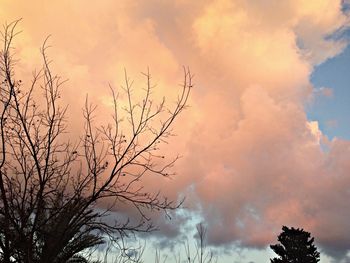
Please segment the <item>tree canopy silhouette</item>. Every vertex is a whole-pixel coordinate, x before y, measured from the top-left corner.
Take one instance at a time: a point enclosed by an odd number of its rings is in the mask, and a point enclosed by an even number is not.
[[[127,106],[121,107],[117,92],[111,89],[111,97],[114,105],[111,123],[98,127],[94,125],[95,107],[87,101],[83,110],[84,128],[79,141],[73,144],[68,138],[67,123],[67,106],[62,105],[60,91],[64,82],[50,70],[51,62],[48,57],[46,42],[41,49],[43,64],[42,69],[33,73],[32,82],[22,81],[16,70],[16,60],[13,50],[13,41],[16,34],[17,21],[4,26],[2,33],[2,48],[0,52],[0,239],[0,263],[21,262],[42,262],[63,263],[83,260],[81,252],[102,243],[107,236],[112,242],[136,231],[147,232],[155,228],[146,212],[157,210],[166,211],[177,208],[181,203],[169,200],[159,192],[150,192],[144,189],[141,179],[152,174],[167,178],[170,174],[169,170],[177,158],[168,162],[158,153],[160,145],[172,135],[171,128],[176,118],[186,107],[188,98],[192,85],[192,76],[188,70],[184,70],[184,78],[178,99],[172,108],[168,108],[164,100],[158,103],[152,100],[152,85],[150,72],[145,73],[146,84],[142,101],[136,101],[133,95],[133,85],[125,73],[124,91]],[[139,217],[133,220],[117,217],[107,217],[121,205],[125,205],[136,210]],[[98,206],[104,200],[104,206]]]
[[[287,226],[282,226],[282,233],[279,234],[278,240],[280,244],[271,245],[270,247],[279,257],[271,259],[271,263],[317,263],[320,259],[320,254],[317,250],[316,246],[313,244],[314,240],[310,233],[298,228],[296,229],[292,227],[288,228]]]

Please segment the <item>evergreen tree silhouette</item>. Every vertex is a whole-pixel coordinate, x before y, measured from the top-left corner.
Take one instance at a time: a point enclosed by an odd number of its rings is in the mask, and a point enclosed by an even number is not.
[[[282,233],[278,235],[278,240],[280,244],[271,245],[270,247],[279,257],[271,259],[271,263],[315,263],[319,262],[320,258],[320,254],[317,250],[316,246],[313,244],[314,240],[310,233],[298,228],[289,228],[283,225],[282,229]]]

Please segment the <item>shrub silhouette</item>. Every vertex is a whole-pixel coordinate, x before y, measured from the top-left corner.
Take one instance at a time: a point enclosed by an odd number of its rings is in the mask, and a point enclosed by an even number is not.
[[[271,263],[298,263],[296,262],[305,263],[317,263],[320,259],[320,254],[317,250],[316,246],[313,244],[314,240],[310,233],[298,228],[296,229],[292,227],[290,228],[283,226],[282,229],[282,233],[278,236],[278,240],[280,244],[271,245],[270,247],[279,257],[271,259]]]

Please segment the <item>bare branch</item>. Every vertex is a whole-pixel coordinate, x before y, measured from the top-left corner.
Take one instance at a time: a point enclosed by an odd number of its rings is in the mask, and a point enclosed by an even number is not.
[[[48,37],[40,49],[43,63],[42,69],[33,73],[32,80],[27,83],[16,76],[16,64],[12,44],[14,38],[17,34],[16,27],[19,20],[4,26],[2,33],[2,48],[0,52],[0,228],[0,262],[67,262],[72,258],[81,256],[80,252],[100,244],[108,237],[111,242],[115,242],[133,233],[152,231],[156,229],[149,216],[149,212],[160,211],[168,212],[179,207],[182,202],[173,202],[159,192],[148,191],[143,182],[149,176],[169,177],[174,174],[171,170],[178,157],[168,161],[158,150],[173,135],[171,129],[175,120],[186,107],[192,85],[192,76],[189,70],[184,68],[184,81],[178,98],[172,110],[167,108],[165,98],[158,103],[151,98],[153,86],[149,70],[145,73],[146,83],[142,101],[137,101],[133,93],[136,88],[125,72],[124,90],[127,100],[125,109],[117,91],[110,86],[113,103],[111,123],[96,127],[95,122],[96,106],[90,103],[87,96],[83,110],[84,128],[79,142],[70,143],[67,128],[67,106],[61,105],[61,87],[66,82],[52,72],[52,62],[47,54],[48,50]],[[136,211],[139,218],[116,218],[112,223],[109,216],[125,206]],[[128,258],[139,262],[140,258]],[[42,91],[42,96],[38,96],[38,91]]]

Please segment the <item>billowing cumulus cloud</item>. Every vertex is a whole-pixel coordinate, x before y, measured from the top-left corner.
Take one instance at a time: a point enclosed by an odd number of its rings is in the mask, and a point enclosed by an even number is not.
[[[181,79],[183,65],[188,65],[195,74],[195,85],[190,102],[191,108],[179,119],[176,129],[178,136],[164,150],[169,153],[178,152],[184,156],[175,167],[178,175],[171,180],[150,179],[145,183],[152,189],[161,188],[172,197],[188,195],[186,207],[199,213],[208,226],[209,241],[214,245],[236,244],[246,247],[264,247],[274,240],[282,225],[300,226],[312,232],[321,246],[332,256],[344,256],[350,245],[350,237],[346,234],[350,228],[349,218],[350,142],[336,138],[331,141],[320,131],[316,120],[308,120],[303,107],[315,93],[309,79],[314,67],[341,52],[347,43],[339,37],[332,37],[348,27],[348,17],[342,10],[341,1],[328,0],[306,1],[232,1],[226,0],[204,1],[110,1],[15,1],[3,0],[0,5],[0,18],[9,21],[22,17],[21,27],[23,31],[17,40],[18,56],[22,58],[21,67],[24,72],[36,65],[38,48],[47,34],[51,34],[51,56],[56,70],[70,81],[66,84],[65,99],[71,106],[71,119],[79,119],[86,92],[108,109],[108,82],[118,88],[122,82],[124,66],[137,83],[143,83],[139,73],[149,66],[158,85],[156,96],[166,93],[173,99]],[[176,230],[171,226],[163,232],[173,236]],[[319,91],[326,96],[333,96],[330,88]]]

